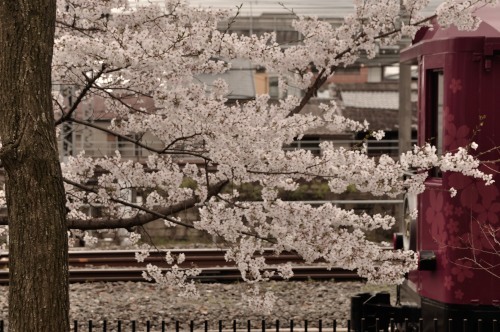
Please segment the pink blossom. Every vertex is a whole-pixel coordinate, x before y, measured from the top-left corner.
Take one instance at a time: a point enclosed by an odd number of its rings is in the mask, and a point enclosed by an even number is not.
[[[476,217],[478,221],[483,222],[490,223],[494,225],[498,223],[499,219],[498,214],[500,211],[500,204],[492,200],[488,199],[489,200],[484,200],[477,204],[473,205],[472,210],[477,213]]]
[[[455,94],[459,91],[463,90],[462,89],[462,82],[460,79],[452,78],[449,87],[451,91]]]
[[[450,202],[446,202],[444,206],[443,212],[446,217],[449,217],[453,215],[454,207]]]
[[[468,261],[464,261],[466,262],[460,262],[459,265],[454,266],[451,271],[454,276],[456,276],[458,282],[462,283],[463,282],[467,279],[469,279],[473,277],[474,273],[472,269],[471,270],[472,265],[473,264]]]
[[[469,127],[465,125],[458,126],[454,123],[450,123],[446,124],[444,142],[446,151],[455,151],[458,147],[462,147],[466,146],[469,142],[470,138],[470,133],[471,131]]]
[[[448,219],[447,224],[446,226],[450,234],[453,234],[458,232],[459,228],[459,224],[456,220],[452,219]]]
[[[444,279],[444,287],[449,291],[453,287],[454,283],[451,276],[445,276]]]

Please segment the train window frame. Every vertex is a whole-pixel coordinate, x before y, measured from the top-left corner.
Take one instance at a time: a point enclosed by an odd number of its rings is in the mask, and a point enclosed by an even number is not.
[[[426,107],[426,141],[435,146],[436,148],[436,153],[439,157],[443,155],[443,147],[444,131],[443,124],[444,116],[443,112],[444,108],[444,88],[445,76],[443,68],[426,69],[426,94],[427,98]],[[429,171],[429,176],[433,178],[442,178],[442,171],[436,167]]]

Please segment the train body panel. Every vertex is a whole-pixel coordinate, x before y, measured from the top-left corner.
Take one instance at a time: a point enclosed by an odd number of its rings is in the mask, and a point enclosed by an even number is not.
[[[387,323],[389,316],[399,321],[405,317],[421,316],[425,320],[423,331],[433,331],[437,323],[438,330],[461,331],[468,321],[467,331],[491,331],[500,320],[500,174],[500,162],[489,162],[479,166],[488,173],[493,173],[495,182],[488,186],[482,181],[453,172],[441,172],[437,169],[429,171],[429,177],[425,184],[426,189],[420,196],[406,196],[401,232],[395,235],[395,248],[413,249],[419,256],[419,266],[417,270],[411,271],[398,293],[401,297],[395,307],[391,305],[387,294],[360,294],[352,299],[352,316],[355,330],[359,330],[361,313],[374,321],[377,315]],[[467,148],[470,154],[479,156],[482,161],[499,161],[500,156],[500,7],[487,7],[475,11],[482,21],[477,31],[460,31],[453,27],[443,29],[435,23],[433,29],[423,29],[418,32],[412,45],[401,52],[401,61],[418,64],[418,142],[420,146],[430,143],[436,147],[438,154],[455,153],[460,148]],[[418,208],[418,217],[414,220],[410,211]],[[456,189],[456,197],[451,194]]]
[[[426,30],[417,34],[416,43],[402,52],[402,61],[417,60],[419,73],[419,144],[431,143],[436,146],[438,153],[456,152],[459,147],[469,147],[471,154],[481,154],[481,160],[499,160],[499,152],[493,148],[500,146],[500,8],[487,7],[477,11],[483,22],[478,30],[471,32],[459,31],[455,28]],[[487,187],[482,180],[477,180],[452,172],[441,173],[433,170],[426,184],[426,191],[418,196],[418,216],[413,234],[416,238],[414,249],[423,257],[431,252],[436,262],[409,273],[408,287],[424,299],[425,306],[443,309],[450,306],[485,306],[489,310],[500,305],[500,265],[499,244],[500,233],[487,234],[487,230],[500,228],[500,177],[496,176],[496,182]],[[450,188],[457,189],[457,196],[451,197]],[[493,163],[485,165],[495,171],[499,170]],[[477,143],[479,147],[475,152],[471,142]]]
[[[500,264],[498,255],[484,254],[483,249],[494,250],[493,242],[482,234],[481,227],[497,225],[500,206],[498,183],[486,187],[482,180],[473,180],[457,173],[434,174],[426,183],[426,191],[418,197],[419,216],[418,220],[417,251],[433,251],[436,255],[437,265],[434,271],[416,271],[411,273],[411,279],[416,283],[419,294],[428,298],[447,303],[461,304],[468,303],[489,304],[500,299],[499,279],[483,269],[476,269],[478,265],[468,259],[484,261],[484,264],[496,265]],[[420,110],[419,143],[424,144],[437,136],[434,143],[441,144],[441,153],[456,152],[459,147],[467,146],[473,141],[479,145],[478,152],[489,150],[499,143],[500,85],[500,56],[493,57],[491,67],[486,71],[485,66],[484,44],[488,39],[476,37],[472,42],[462,39],[470,45],[475,44],[476,49],[459,50],[451,49],[446,53],[423,55],[419,67],[421,80],[420,85],[421,91],[425,91],[420,100]],[[452,187],[458,191],[457,196],[452,198],[449,191]],[[485,287],[466,287],[471,283]],[[436,122],[436,115],[442,118]]]

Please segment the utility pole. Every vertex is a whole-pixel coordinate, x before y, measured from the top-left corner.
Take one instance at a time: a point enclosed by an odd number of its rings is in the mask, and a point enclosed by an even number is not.
[[[411,149],[411,121],[412,115],[411,92],[411,63],[404,63],[400,62],[399,67],[399,127],[398,131],[399,149],[399,155]],[[400,0],[400,26],[402,27],[404,22],[408,20],[407,12],[402,0]],[[400,51],[411,44],[411,40],[406,36],[402,36],[399,46]]]
[[[398,122],[399,126],[398,131],[398,147],[399,155],[410,150],[411,148],[411,134],[412,130],[411,125],[412,114],[411,93],[411,63],[404,63],[400,61],[399,66],[399,105]],[[405,221],[405,204],[401,204],[397,205],[396,215],[400,218],[399,223],[399,231],[403,233],[406,228]],[[406,9],[403,4],[403,0],[400,0],[400,18],[399,23],[401,28],[404,22],[408,21],[408,15]],[[403,49],[411,44],[411,40],[406,36],[402,36],[399,45],[400,54]],[[398,285],[398,296],[400,289]]]
[[[256,0],[251,0],[250,2],[249,0],[250,8],[250,25],[249,34],[250,36],[253,35],[254,26],[253,17],[253,3],[256,2],[254,3],[258,4],[258,1]]]

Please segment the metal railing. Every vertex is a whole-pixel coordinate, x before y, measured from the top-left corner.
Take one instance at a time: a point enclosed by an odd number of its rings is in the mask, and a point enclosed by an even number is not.
[[[70,155],[76,155],[85,150],[87,156],[94,157],[114,156],[117,150],[121,155],[124,160],[143,160],[153,153],[130,142],[111,140],[91,140],[73,139]],[[330,140],[336,147],[344,147],[350,149],[360,149],[365,142],[368,155],[375,156],[384,153],[394,157],[398,156],[398,140],[383,140],[379,141],[371,140],[366,141],[360,140]],[[320,143],[325,142],[322,140],[300,140],[283,147],[283,150],[290,151],[301,149],[308,150],[315,154],[321,154]],[[177,154],[173,156],[177,159],[191,158],[193,157],[187,154]],[[59,147],[62,159],[65,155],[62,140],[60,142]],[[163,147],[160,142],[149,142],[154,147],[159,149]],[[412,143],[416,143],[415,139]]]
[[[421,318],[415,322],[408,319],[398,321],[393,319],[385,320],[371,317],[369,318],[362,318],[360,322],[355,323],[348,320],[344,323],[336,320],[301,321],[297,322],[293,320],[286,321],[274,320],[276,321],[262,320],[258,322],[248,320],[243,322],[234,320],[229,322],[222,321],[212,322],[205,320],[192,320],[187,323],[183,323],[177,320],[146,321],[141,323],[135,320],[126,321],[118,320],[113,321],[101,320],[73,321],[70,328],[72,332],[87,331],[91,332],[104,331],[130,332],[143,331],[149,332],[160,331],[173,331],[178,332],[183,331],[228,332],[275,331],[320,332],[324,331],[341,332],[398,332],[403,331],[410,332],[467,332],[471,331],[492,332],[498,332],[499,324],[498,319],[479,319],[475,320],[459,319],[437,319],[425,320]],[[7,332],[7,324],[0,319],[0,332]]]
[[[381,141],[371,140],[337,140],[333,139],[328,141],[332,142],[336,146],[340,146],[348,148],[355,148],[360,149],[365,142],[368,154],[377,154],[384,153],[388,154],[392,156],[398,154],[399,144],[399,140],[395,139],[379,140]],[[291,150],[302,149],[314,151],[321,151],[319,144],[327,140],[299,140],[294,142],[290,145],[284,147],[284,150]],[[416,144],[418,140],[412,140],[411,144]]]

